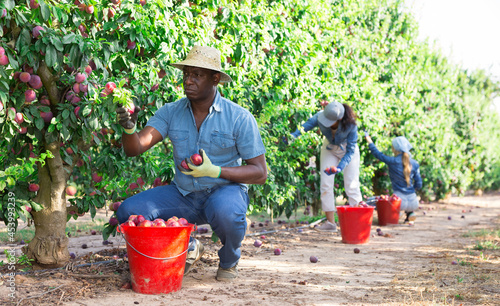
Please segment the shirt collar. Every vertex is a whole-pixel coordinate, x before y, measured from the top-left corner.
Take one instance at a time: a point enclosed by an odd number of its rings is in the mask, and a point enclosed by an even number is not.
[[[222,111],[222,98],[218,90],[217,89],[216,94],[214,100],[211,107],[210,106],[209,112],[211,112],[213,110],[220,112]],[[185,107],[190,108],[191,110],[191,105],[189,100],[186,96],[185,99]]]
[[[214,101],[211,108],[212,109],[218,112],[221,112],[222,110],[222,98],[218,90],[217,89]]]

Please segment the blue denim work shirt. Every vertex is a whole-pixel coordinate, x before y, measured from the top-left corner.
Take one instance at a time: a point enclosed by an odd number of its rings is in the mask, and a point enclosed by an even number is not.
[[[174,182],[180,192],[185,195],[195,191],[209,190],[217,186],[233,183],[225,179],[220,178],[202,177],[197,178],[184,174],[177,170],[183,160],[203,148],[213,164],[222,167],[236,167],[242,165],[242,160],[248,160],[266,153],[266,151],[255,119],[249,111],[229,100],[224,98],[217,92],[209,113],[198,130],[196,124],[189,99],[185,97],[177,101],[165,104],[149,120],[146,126],[151,126],[159,132],[164,139],[168,136],[173,145],[173,154],[176,167]],[[246,189],[246,184],[240,184]]]
[[[351,160],[357,145],[358,136],[357,129],[357,125],[351,125],[344,128],[344,127],[340,121],[334,138],[331,128],[325,126],[318,121],[318,116],[323,111],[320,111],[306,121],[302,126],[305,132],[307,132],[318,126],[319,126],[320,130],[330,144],[339,146],[341,149],[346,151],[344,156],[339,163],[337,167],[344,169],[348,165]],[[298,129],[291,134],[296,138],[298,137],[303,133]]]
[[[404,177],[402,158],[402,154],[395,156],[388,156],[380,152],[377,148],[374,143],[370,143],[369,148],[372,154],[378,159],[388,165],[389,171],[389,177],[391,181],[392,185],[394,191],[398,191],[404,194],[412,194],[416,192],[414,191],[422,188],[422,181],[419,169],[419,163],[410,157],[410,161],[412,168],[410,175],[410,186],[408,186]]]

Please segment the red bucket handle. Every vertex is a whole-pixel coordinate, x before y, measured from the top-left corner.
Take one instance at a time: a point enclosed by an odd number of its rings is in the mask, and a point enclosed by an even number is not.
[[[160,260],[169,260],[174,259],[180,256],[181,256],[188,251],[189,247],[189,246],[182,252],[180,254],[169,257],[161,258],[154,257],[144,254],[143,253],[139,251],[129,243],[125,237],[125,235],[123,235],[123,238],[127,244],[128,245],[135,251],[139,254],[143,256],[151,259]],[[121,225],[122,224],[118,225],[117,230],[118,233],[124,234],[124,230],[122,229]],[[195,225],[193,225],[193,228],[197,226]]]

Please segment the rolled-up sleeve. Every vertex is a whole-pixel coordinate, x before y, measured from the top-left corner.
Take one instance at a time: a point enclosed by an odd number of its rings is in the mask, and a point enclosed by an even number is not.
[[[235,129],[236,133],[236,147],[240,155],[243,160],[248,160],[264,154],[266,151],[260,133],[257,123],[255,119],[249,112],[244,112],[240,117],[238,121],[237,119],[238,124]]]
[[[168,108],[168,104],[166,104],[159,109],[148,121],[146,125],[146,126],[150,126],[157,130],[162,136],[164,140],[168,135],[168,123],[169,121],[167,117],[169,113]]]

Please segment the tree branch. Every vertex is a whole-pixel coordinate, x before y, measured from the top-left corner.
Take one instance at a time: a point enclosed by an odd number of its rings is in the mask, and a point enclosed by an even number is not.
[[[57,87],[56,80],[54,76],[49,68],[46,64],[45,61],[41,61],[40,65],[37,72],[44,86],[47,91],[52,106],[53,106],[57,105],[60,101],[61,96],[58,88]]]

